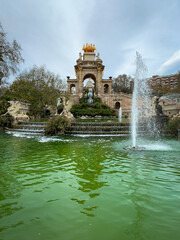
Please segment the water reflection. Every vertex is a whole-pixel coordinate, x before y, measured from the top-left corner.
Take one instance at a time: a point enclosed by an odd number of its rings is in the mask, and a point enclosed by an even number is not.
[[[63,154],[68,153],[69,159],[70,157],[69,164],[69,170],[66,165],[61,169],[66,171],[70,171],[75,178],[78,184],[76,187],[78,191],[82,191],[85,195],[85,199],[80,199],[75,195],[80,195],[76,192],[71,200],[81,205],[85,205],[91,204],[89,200],[101,195],[100,194],[99,189],[107,185],[107,182],[100,179],[101,174],[104,169],[104,161],[106,152],[102,153],[101,149],[99,147],[95,147],[93,143],[89,143],[87,141],[79,143],[74,143],[71,149],[66,149],[66,152],[63,148]],[[93,212],[99,206],[89,206],[83,208],[84,210],[80,212],[90,217],[94,217],[96,215],[89,212]],[[70,155],[69,157],[69,153],[71,153]],[[73,187],[73,185],[70,186]],[[87,196],[88,193],[88,198]]]

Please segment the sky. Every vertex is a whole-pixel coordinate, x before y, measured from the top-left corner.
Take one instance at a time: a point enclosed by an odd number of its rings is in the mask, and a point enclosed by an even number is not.
[[[180,70],[180,0],[85,0],[0,0],[0,21],[5,31],[10,42],[16,39],[22,48],[22,55],[25,60],[24,64],[21,64],[20,70],[29,69],[34,65],[40,66],[45,65],[47,69],[59,75],[65,80],[67,75],[75,79],[74,67],[84,44],[91,43],[95,44],[96,48],[96,53],[100,52],[100,57],[105,65],[104,78],[108,78],[109,76],[116,77],[120,74],[135,75],[135,61],[136,51],[141,54],[148,69],[148,76],[173,74]]]

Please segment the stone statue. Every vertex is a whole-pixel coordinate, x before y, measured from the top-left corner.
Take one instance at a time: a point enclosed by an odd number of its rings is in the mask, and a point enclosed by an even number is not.
[[[155,104],[156,120],[156,125],[159,126],[160,131],[162,131],[163,128],[165,124],[167,124],[169,120],[168,116],[163,113],[162,108],[162,107],[159,103],[159,98],[156,98]]]
[[[97,54],[97,58],[99,61],[100,57],[100,54],[98,52]]]
[[[155,103],[155,107],[156,115],[158,116],[162,115],[161,116],[163,115],[164,117],[164,114],[162,110],[162,107],[159,103],[159,98],[157,98]]]
[[[79,54],[79,59],[82,60],[82,55],[80,51]]]
[[[61,98],[58,98],[57,101],[56,111],[56,115],[58,115],[58,108],[61,103]]]

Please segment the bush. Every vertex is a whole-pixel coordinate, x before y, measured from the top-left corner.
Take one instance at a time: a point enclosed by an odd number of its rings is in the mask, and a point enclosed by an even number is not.
[[[5,129],[6,127],[11,128],[12,126],[12,124],[14,119],[8,112],[8,114],[1,116],[0,117],[0,127],[1,129]]]
[[[7,101],[5,100],[1,100],[3,101],[0,101],[0,115],[5,114],[6,113],[8,108],[10,105],[11,104]]]
[[[72,106],[71,111],[71,112],[74,116],[75,117],[81,116],[85,115],[93,117],[97,115],[104,116],[115,116],[115,110],[111,109],[108,105],[98,102],[91,104],[86,103],[82,103],[78,104]]]
[[[180,118],[173,118],[175,119],[171,119],[168,124],[164,127],[164,130],[167,131],[172,134],[177,135],[178,135],[178,129],[180,129]]]
[[[64,134],[64,132],[69,126],[70,128],[70,121],[64,116],[56,116],[52,118],[47,122],[47,124],[45,130],[45,134],[48,135],[57,135]]]

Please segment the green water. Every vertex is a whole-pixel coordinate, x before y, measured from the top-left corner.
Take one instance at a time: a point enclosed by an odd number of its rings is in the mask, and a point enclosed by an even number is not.
[[[147,151],[126,151],[122,148],[131,144],[127,138],[115,137],[65,137],[61,138],[35,137],[24,137],[0,132],[0,240],[34,240],[38,239],[49,240],[121,240],[171,240],[180,240],[180,141],[176,139],[166,139],[160,143],[143,141],[139,144],[146,145]]]

